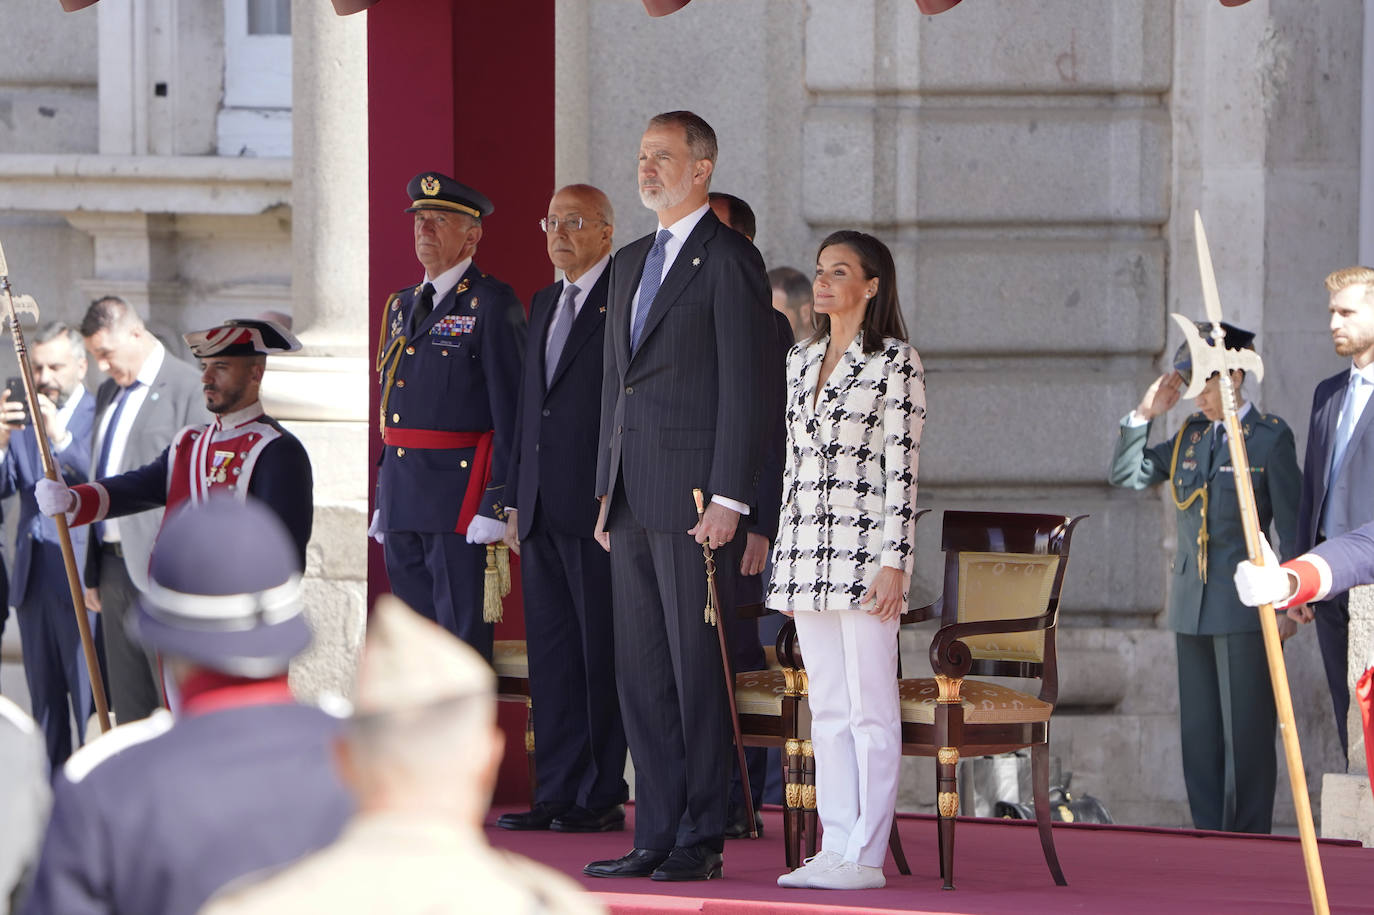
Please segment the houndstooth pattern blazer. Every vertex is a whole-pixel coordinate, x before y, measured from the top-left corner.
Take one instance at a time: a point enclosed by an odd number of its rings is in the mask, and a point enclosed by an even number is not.
[[[772,557],[773,572],[766,606],[787,611],[855,609],[883,565],[912,574],[919,446],[925,415],[924,373],[918,352],[905,342],[888,338],[880,351],[865,355],[860,334],[844,353],[812,406],[828,339],[795,346],[788,357],[787,457],[779,531]]]

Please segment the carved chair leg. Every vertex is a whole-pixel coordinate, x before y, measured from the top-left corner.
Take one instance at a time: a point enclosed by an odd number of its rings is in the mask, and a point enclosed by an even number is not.
[[[1033,794],[1037,825],[1046,862],[1056,884],[1062,886],[1068,885],[1059,862],[1053,840],[1048,791],[1049,763],[1048,745],[1044,743],[1031,746]]]
[[[803,783],[802,788],[802,804],[804,811],[807,857],[813,857],[817,854],[818,844],[818,819],[815,774],[815,762],[812,742],[808,739],[802,742]]]
[[[937,750],[937,802],[940,869],[944,890],[953,890],[954,833],[959,804],[956,775],[959,756],[957,748],[945,745]]]
[[[894,816],[889,837],[889,848],[899,872],[904,876],[909,876],[911,871],[906,858],[899,833],[897,821]]]
[[[529,781],[530,801],[532,806],[536,797],[537,785],[537,776],[535,762],[535,739],[532,710],[532,699],[526,698],[527,714],[525,732],[525,743]]]
[[[782,762],[784,787],[784,810],[783,815],[785,862],[788,869],[796,869],[801,863],[800,849],[801,845],[802,809],[801,793],[802,785],[801,740],[789,739],[785,745]]]

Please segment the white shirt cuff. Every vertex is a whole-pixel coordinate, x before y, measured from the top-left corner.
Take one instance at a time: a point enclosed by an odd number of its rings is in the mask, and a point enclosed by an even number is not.
[[[1123,419],[1122,424],[1129,428],[1137,428],[1143,426],[1148,425],[1150,421],[1141,417],[1134,409]]]
[[[713,495],[711,501],[714,503],[720,504],[737,512],[742,516],[746,516],[750,514],[750,509],[748,505],[726,497],[718,495]]]

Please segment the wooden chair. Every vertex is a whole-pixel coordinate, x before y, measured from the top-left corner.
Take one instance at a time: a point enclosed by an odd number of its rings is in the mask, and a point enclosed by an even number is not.
[[[534,752],[535,742],[532,715],[532,700],[530,696],[527,647],[525,639],[515,640],[496,640],[493,645],[493,667],[497,675],[497,696],[500,701],[513,701],[525,703],[526,708],[525,745],[529,777],[531,804],[534,800],[537,783]]]
[[[903,614],[903,624],[939,617],[941,624],[929,648],[933,678],[899,679],[902,717],[903,755],[935,756],[937,764],[937,798],[940,868],[944,889],[953,889],[954,832],[959,805],[955,775],[960,757],[994,755],[1029,747],[1031,751],[1034,806],[1044,856],[1056,884],[1067,885],[1053,843],[1048,792],[1050,720],[1057,698],[1056,622],[1072,531],[1085,516],[949,511],[943,517],[942,547],[945,557],[943,596],[933,604]],[[965,679],[970,675],[1039,679],[1040,687],[1035,695],[982,679]],[[895,853],[901,848],[894,829]]]
[[[803,832],[808,830],[810,854],[814,854],[816,839],[814,769],[812,765],[809,786],[805,779],[802,750],[809,745],[809,715],[806,708],[806,676],[791,620],[787,620],[778,634],[774,649],[777,666],[765,670],[741,672],[735,675],[737,707],[740,719],[742,741],[746,746],[781,747],[784,784],[784,844],[787,867],[794,868],[800,865],[799,849]]]

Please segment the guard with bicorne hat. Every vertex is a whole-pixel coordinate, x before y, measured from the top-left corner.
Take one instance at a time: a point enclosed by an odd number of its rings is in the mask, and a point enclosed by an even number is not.
[[[49,515],[67,511],[71,525],[82,525],[164,506],[170,509],[186,502],[201,504],[211,493],[223,491],[242,500],[251,494],[275,511],[292,535],[297,566],[304,570],[306,547],[313,527],[313,476],[310,460],[301,442],[265,412],[258,395],[268,355],[295,352],[302,344],[281,324],[267,319],[234,319],[212,328],[183,335],[200,364],[207,409],[216,417],[213,423],[184,427],[159,457],[140,468],[68,489],[63,483],[39,480],[34,490],[40,510]]]
[[[416,255],[425,272],[420,282],[390,295],[382,311],[376,367],[381,385],[379,427],[384,445],[377,478],[376,502],[369,533],[382,543],[392,592],[491,658],[495,607],[484,598],[489,556],[504,550],[506,470],[514,428],[525,330],[524,310],[511,287],[482,271],[473,261],[492,203],[478,191],[434,171],[413,177],[408,186]]]

